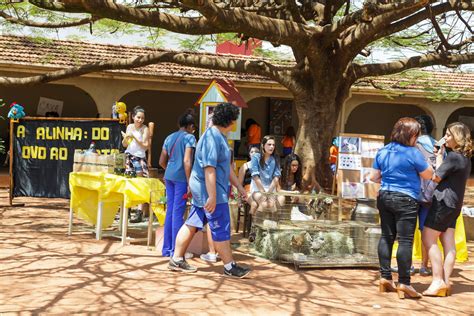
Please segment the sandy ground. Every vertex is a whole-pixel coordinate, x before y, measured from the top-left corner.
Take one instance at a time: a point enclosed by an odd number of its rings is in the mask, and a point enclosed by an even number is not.
[[[14,203],[25,203],[24,207],[0,207],[0,315],[19,314],[180,314],[206,315],[211,314],[249,315],[352,314],[474,314],[474,243],[469,243],[470,257],[468,262],[456,266],[453,279],[453,295],[446,298],[424,298],[420,300],[400,300],[395,293],[379,294],[377,290],[378,271],[369,269],[312,269],[296,271],[290,266],[279,265],[268,261],[237,252],[236,260],[254,268],[250,278],[239,280],[222,277],[222,263],[207,264],[197,259],[189,260],[200,268],[194,275],[167,271],[167,259],[141,245],[129,245],[122,247],[115,238],[96,241],[91,233],[75,233],[72,237],[67,236],[68,201],[59,199],[17,198]],[[429,285],[430,278],[415,275],[412,280],[414,287],[421,292]],[[8,201],[7,191],[0,190],[0,204],[5,205]]]

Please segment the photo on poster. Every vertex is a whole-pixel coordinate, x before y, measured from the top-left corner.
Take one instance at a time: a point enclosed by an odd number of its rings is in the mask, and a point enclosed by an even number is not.
[[[361,153],[362,157],[367,158],[375,158],[376,155],[379,149],[383,148],[384,144],[383,142],[379,141],[367,140],[363,140],[361,143]]]
[[[212,120],[214,108],[214,106],[208,106],[207,109],[207,114],[206,125],[206,129],[212,126]]]
[[[360,155],[346,154],[339,154],[338,164],[338,168],[340,169],[359,170],[361,169],[361,157]]]
[[[361,138],[359,137],[353,137],[341,136],[340,139],[340,144],[339,153],[360,153],[361,147],[360,149],[361,143]]]
[[[363,183],[372,183],[374,182],[370,181],[370,176],[372,172],[375,169],[371,168],[363,168],[365,167],[361,168],[361,171],[360,176],[361,174],[360,182]]]
[[[364,198],[365,196],[365,188],[364,184],[360,183],[344,182],[342,185],[342,197],[345,198]]]

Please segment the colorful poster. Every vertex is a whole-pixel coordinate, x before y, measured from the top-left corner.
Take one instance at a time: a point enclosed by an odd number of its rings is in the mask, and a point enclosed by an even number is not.
[[[374,182],[370,181],[370,176],[372,172],[375,169],[371,168],[363,168],[365,167],[361,168],[361,177],[360,182],[363,183],[372,183]]]
[[[360,155],[361,147],[360,149],[361,143],[361,138],[359,137],[355,137],[341,136],[340,139],[340,147],[339,152],[342,153],[359,153]]]
[[[383,148],[384,145],[383,142],[378,141],[364,140],[363,140],[361,144],[361,153],[362,157],[367,158],[375,158],[376,155],[379,149]]]
[[[364,198],[365,196],[365,189],[364,184],[360,183],[348,182],[344,182],[342,185],[342,197],[345,198]]]
[[[346,154],[339,154],[338,164],[338,168],[340,169],[359,170],[361,169],[361,157],[360,155]]]

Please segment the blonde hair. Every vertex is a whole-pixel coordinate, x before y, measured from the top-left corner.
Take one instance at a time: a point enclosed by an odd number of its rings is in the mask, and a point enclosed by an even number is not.
[[[456,147],[453,150],[460,153],[469,158],[472,156],[472,142],[470,129],[463,123],[459,122],[455,122],[448,125],[447,130],[449,130],[453,137],[456,143]]]

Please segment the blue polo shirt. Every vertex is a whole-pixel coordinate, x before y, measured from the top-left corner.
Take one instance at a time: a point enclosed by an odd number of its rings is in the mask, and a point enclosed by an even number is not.
[[[251,174],[252,177],[259,176],[263,186],[266,190],[271,184],[272,180],[276,177],[281,177],[281,171],[274,157],[270,156],[268,160],[264,162],[264,166],[260,165],[261,154],[257,153],[252,156],[250,164]],[[254,180],[252,178],[251,185],[251,192],[255,192],[259,190],[256,185]]]
[[[163,147],[168,154],[169,159],[167,165],[164,176],[164,179],[171,181],[182,182],[187,182],[183,161],[185,153],[186,148],[196,148],[196,141],[195,136],[184,131],[180,130],[171,134],[165,139]]]
[[[192,205],[199,207],[203,207],[208,198],[207,188],[206,190],[204,167],[212,167],[216,169],[216,204],[228,203],[228,196],[230,173],[231,153],[225,136],[215,127],[211,127],[206,130],[197,143],[194,163],[189,183],[193,198]]]
[[[419,173],[425,171],[429,166],[421,152],[415,147],[403,145],[395,142],[391,142],[378,151],[373,164],[373,168],[381,171],[381,190],[403,193],[417,200],[418,200],[420,192],[420,178]]]

